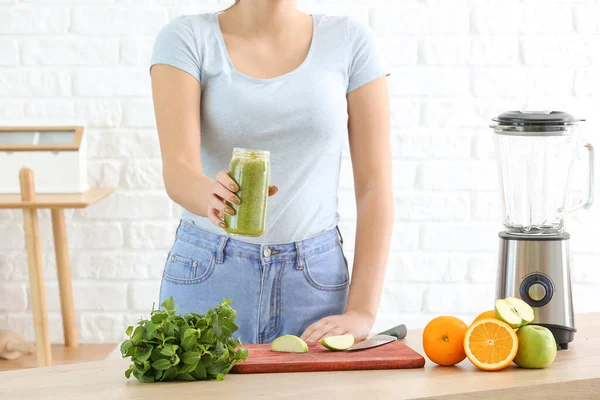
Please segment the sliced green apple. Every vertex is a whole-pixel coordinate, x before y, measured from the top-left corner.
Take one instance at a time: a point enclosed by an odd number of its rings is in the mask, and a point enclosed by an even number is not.
[[[516,312],[520,315],[523,320],[521,326],[524,326],[532,322],[534,318],[534,312],[533,308],[526,303],[526,302],[519,298],[513,297],[509,297],[505,299],[509,304],[515,308]]]
[[[495,301],[495,313],[497,318],[505,322],[513,328],[518,328],[526,325],[534,320],[534,313],[531,307],[521,299],[514,297],[510,297],[503,299],[499,299]]]
[[[344,335],[324,337],[320,342],[321,344],[328,349],[335,351],[342,351],[347,349],[351,347],[354,343],[354,336],[351,334]]]
[[[277,352],[303,353],[308,352],[308,347],[305,341],[299,337],[292,335],[286,335],[276,338],[271,344],[271,350]]]
[[[519,328],[523,322],[523,320],[514,307],[508,303],[505,299],[499,299],[495,301],[495,310],[496,318],[503,321],[513,328]]]

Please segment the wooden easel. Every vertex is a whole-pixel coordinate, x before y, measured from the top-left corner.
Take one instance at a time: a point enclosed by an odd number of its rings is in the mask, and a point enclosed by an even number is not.
[[[21,194],[0,194],[0,209],[23,209],[24,227],[29,273],[30,294],[35,333],[36,354],[38,366],[51,366],[51,352],[42,257],[37,209],[50,208],[53,230],[61,308],[65,347],[78,347],[78,342],[72,288],[71,268],[69,256],[67,235],[64,212],[64,208],[85,208],[97,202],[110,195],[116,189],[112,188],[93,188],[81,194],[36,194],[33,171],[28,168],[22,168],[19,174]]]

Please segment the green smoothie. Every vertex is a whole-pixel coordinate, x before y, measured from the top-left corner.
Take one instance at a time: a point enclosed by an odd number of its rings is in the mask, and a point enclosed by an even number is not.
[[[235,148],[229,169],[230,175],[240,188],[236,194],[241,200],[241,205],[229,204],[236,212],[234,216],[225,215],[226,226],[225,231],[233,235],[239,235],[257,237],[264,233],[267,208],[270,172],[269,152],[264,151],[241,149]]]

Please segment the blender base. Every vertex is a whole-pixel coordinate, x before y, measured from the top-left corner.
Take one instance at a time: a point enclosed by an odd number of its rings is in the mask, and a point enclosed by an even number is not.
[[[519,297],[534,309],[534,319],[531,324],[547,327],[552,333],[556,341],[558,349],[567,349],[569,343],[573,341],[575,332],[574,315],[572,299],[569,258],[569,242],[570,236],[567,232],[559,235],[533,235],[529,236],[517,235],[502,232],[499,234],[500,240],[498,271],[496,286],[496,298]]]

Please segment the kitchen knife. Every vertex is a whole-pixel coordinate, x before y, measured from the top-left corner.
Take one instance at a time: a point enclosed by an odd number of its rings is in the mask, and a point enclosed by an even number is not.
[[[405,338],[407,331],[406,326],[403,324],[397,326],[375,335],[365,340],[360,342],[353,346],[347,349],[346,351],[350,351],[361,350],[376,347],[398,340]]]

